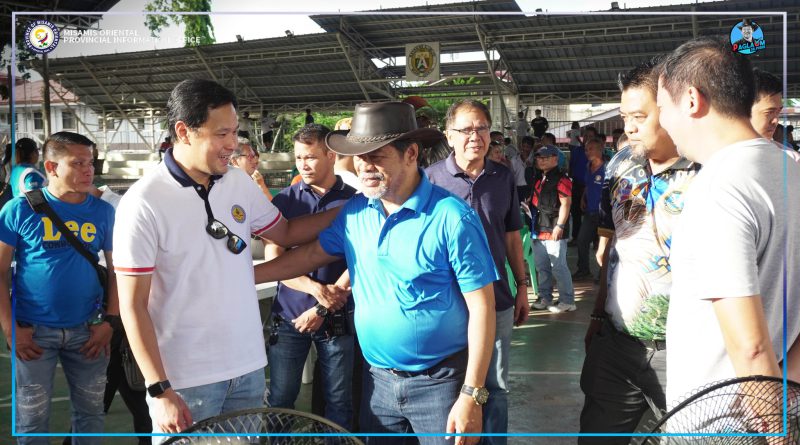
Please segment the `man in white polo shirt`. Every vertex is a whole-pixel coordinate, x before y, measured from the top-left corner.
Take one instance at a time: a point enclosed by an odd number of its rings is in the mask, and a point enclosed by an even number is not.
[[[131,187],[122,200],[116,212],[121,223],[113,240],[119,244],[114,256],[120,263],[118,270],[123,320],[132,349],[148,385],[148,403],[155,432],[175,433],[188,428],[193,422],[234,410],[263,406],[266,358],[248,241],[251,234],[262,236],[280,245],[289,246],[313,239],[320,230],[329,224],[335,213],[319,214],[318,218],[287,222],[243,170],[228,168],[229,159],[237,145],[237,102],[233,93],[211,80],[189,79],[178,84],[172,92],[168,104],[168,123],[175,147],[166,152],[164,162]],[[343,293],[340,301],[331,296],[327,305],[334,310],[343,305],[347,296]]]

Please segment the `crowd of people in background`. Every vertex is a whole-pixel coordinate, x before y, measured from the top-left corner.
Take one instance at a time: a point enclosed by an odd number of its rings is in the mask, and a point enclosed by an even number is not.
[[[526,322],[532,309],[559,314],[577,310],[573,280],[594,281],[599,287],[585,337],[586,354],[579,382],[585,398],[580,418],[581,433],[632,433],[647,411],[659,417],[694,389],[723,378],[756,374],[779,377],[785,363],[791,380],[800,380],[800,324],[793,317],[783,332],[782,314],[800,314],[800,260],[789,252],[800,252],[800,159],[791,129],[778,123],[783,100],[781,81],[710,37],[685,42],[672,53],[647,60],[619,76],[623,127],[606,134],[573,121],[561,149],[540,108],[529,123],[521,110],[509,135],[493,130],[492,114],[480,100],[458,100],[449,107],[441,131],[419,117],[412,105],[400,102],[362,103],[332,130],[316,122],[309,108],[303,125],[292,137],[298,180],[273,196],[258,168],[259,156],[248,111],[239,114],[237,97],[215,81],[190,79],[176,85],[167,104],[169,134],[161,148],[162,162],[120,197],[95,178],[96,145],[83,135],[64,131],[50,136],[41,148],[31,139],[17,140],[13,168],[5,168],[8,200],[0,212],[0,322],[9,346],[15,329],[17,433],[47,433],[55,367],[61,363],[69,386],[73,433],[103,432],[103,418],[118,390],[132,414],[135,433],[179,433],[202,419],[245,408],[295,406],[310,345],[317,347],[322,415],[345,428],[365,434],[368,443],[406,443],[405,437],[375,437],[368,433],[499,433],[479,439],[486,444],[506,444],[509,406],[509,358],[513,328]],[[279,280],[265,339],[254,284]],[[135,358],[145,383],[139,388],[127,379],[121,365],[127,350]],[[521,229],[530,230],[537,277],[527,276]],[[420,444],[475,444],[479,437],[419,436]],[[264,239],[266,263],[252,266],[250,237]],[[265,115],[260,126],[263,145],[274,142],[275,120]],[[579,443],[627,443],[630,437],[580,437]],[[16,261],[14,320],[9,282],[12,259]],[[530,279],[538,279],[538,299],[528,302]],[[577,264],[568,265],[567,250],[576,246]],[[100,443],[101,437],[79,437],[73,443]],[[159,443],[167,437],[141,437],[139,443]],[[447,146],[447,155],[437,159],[429,153]],[[19,444],[36,443],[42,438],[18,437]],[[775,425],[767,424],[758,432],[775,432]]]

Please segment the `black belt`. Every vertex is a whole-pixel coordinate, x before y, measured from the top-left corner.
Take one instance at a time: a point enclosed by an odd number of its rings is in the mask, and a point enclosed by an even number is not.
[[[386,370],[390,373],[396,376],[404,378],[408,378],[417,376],[425,374],[429,370],[427,369],[420,371],[406,371],[393,368],[387,368]]]
[[[407,371],[394,368],[382,368],[396,377],[407,378],[423,375],[428,375],[432,370],[434,371],[443,366],[450,366],[466,368],[466,362],[468,355],[468,348],[463,349],[447,357],[436,364],[426,369],[418,371]]]

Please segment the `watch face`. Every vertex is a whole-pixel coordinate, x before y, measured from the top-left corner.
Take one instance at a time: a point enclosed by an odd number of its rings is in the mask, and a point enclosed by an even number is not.
[[[328,312],[328,310],[326,307],[319,305],[316,309],[316,314],[321,317],[327,316]]]
[[[489,394],[488,390],[484,387],[481,387],[476,389],[473,394],[473,398],[475,402],[481,405],[484,405],[488,400]]]

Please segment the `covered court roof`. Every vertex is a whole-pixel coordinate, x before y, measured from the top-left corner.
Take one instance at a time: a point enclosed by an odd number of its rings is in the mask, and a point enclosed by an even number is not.
[[[735,0],[649,8],[597,12],[586,14],[525,16],[513,0],[486,0],[471,2],[386,10],[360,15],[327,14],[311,16],[326,32],[195,47],[70,58],[50,58],[50,73],[91,107],[109,114],[132,114],[164,109],[171,88],[181,80],[194,77],[216,79],[236,92],[243,110],[285,112],[312,108],[316,111],[350,109],[364,100],[380,101],[411,95],[463,95],[518,94],[523,104],[585,103],[614,102],[620,100],[615,77],[644,59],[671,50],[694,35],[729,34],[732,26],[744,18],[737,15],[702,15],[711,11],[787,11],[788,48],[782,45],[783,17],[747,14],[762,27],[768,47],[752,56],[756,65],[777,75],[783,71],[783,52],[787,53],[789,97],[798,97],[800,81],[800,51],[796,37],[800,34],[800,4],[794,0]],[[405,43],[441,42],[441,80],[425,86],[402,82]],[[488,60],[449,62],[451,53],[477,52],[488,55]],[[693,11],[701,15],[644,15],[655,11]],[[638,15],[621,15],[613,12],[646,13]]]

